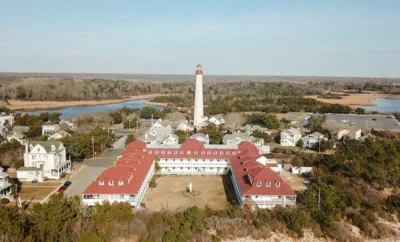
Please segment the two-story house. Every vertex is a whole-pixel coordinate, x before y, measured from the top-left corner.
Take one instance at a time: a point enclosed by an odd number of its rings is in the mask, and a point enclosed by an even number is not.
[[[185,132],[189,132],[194,131],[194,127],[186,121],[185,122],[181,122],[177,127],[176,130],[184,131]]]
[[[318,132],[314,132],[314,133],[308,135],[302,138],[303,144],[303,148],[310,148],[310,149],[314,148],[317,143],[323,140],[327,140],[326,139],[323,134],[322,134]]]
[[[261,154],[266,154],[270,153],[270,147],[266,145],[264,145],[264,140],[260,138],[256,138],[250,135],[243,133],[235,133],[233,134],[225,134],[222,140],[223,144],[230,145],[238,145],[241,143],[246,141],[251,143],[258,149]]]
[[[17,171],[17,178],[21,180],[25,180],[30,181],[36,180],[40,182],[46,178],[53,179],[59,179],[63,173],[67,173],[71,172],[71,161],[66,159],[66,151],[62,142],[58,141],[34,141],[26,143],[25,147],[24,160],[24,167],[19,168]]]
[[[8,174],[4,172],[2,167],[0,167],[0,198],[9,196],[11,193],[11,188],[12,184],[10,183],[10,179]],[[12,200],[12,198],[10,195],[9,199]]]
[[[236,129],[236,132],[239,133],[245,133],[249,135],[252,135],[254,131],[255,132],[265,133],[269,135],[272,133],[268,131],[268,128],[262,127],[259,125],[247,124],[243,127],[240,127]]]
[[[296,146],[297,142],[301,139],[302,135],[301,134],[297,129],[291,128],[286,130],[285,130],[280,133],[280,145],[285,146]]]
[[[144,135],[138,138],[138,140],[142,140],[144,142],[148,144],[162,144],[169,145],[178,144],[179,140],[178,136],[172,133],[172,128],[169,126],[165,127],[161,127],[155,128],[153,127],[148,130]]]
[[[200,133],[196,133],[191,136],[190,135],[190,139],[195,139],[202,143],[203,144],[209,144],[210,140],[209,135],[207,134]]]
[[[214,125],[220,126],[220,125],[225,123],[225,121],[222,115],[214,115],[216,116],[211,116],[207,121],[207,123],[212,124],[216,124]]]
[[[42,135],[45,135],[50,136],[60,131],[61,130],[59,125],[57,124],[45,124],[43,125],[42,126]]]

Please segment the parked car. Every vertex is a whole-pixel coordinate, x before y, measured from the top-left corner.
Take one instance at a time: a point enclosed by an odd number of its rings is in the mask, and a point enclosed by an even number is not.
[[[345,120],[341,120],[342,123],[347,123],[349,121]]]
[[[59,193],[63,193],[68,187],[67,186],[63,186],[61,187],[60,187],[58,191]]]
[[[70,181],[66,181],[63,186],[66,186],[67,187],[71,185],[73,183]]]
[[[377,119],[376,118],[372,118],[373,121],[377,121]]]

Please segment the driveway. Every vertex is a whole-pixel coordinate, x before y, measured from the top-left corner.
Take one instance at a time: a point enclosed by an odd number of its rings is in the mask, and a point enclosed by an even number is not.
[[[67,196],[81,196],[84,191],[103,171],[109,167],[116,161],[119,154],[124,150],[125,146],[125,141],[127,137],[124,136],[114,143],[112,148],[110,148],[103,154],[99,157],[94,159],[86,160],[84,162],[85,167],[84,167],[71,179],[72,183],[64,193]]]

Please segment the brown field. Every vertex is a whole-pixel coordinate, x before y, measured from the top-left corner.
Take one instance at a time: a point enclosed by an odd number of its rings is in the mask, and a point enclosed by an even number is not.
[[[318,95],[310,96],[306,96],[306,97],[315,99],[322,102],[336,104],[348,105],[353,108],[360,105],[363,106],[373,106],[372,101],[381,98],[391,98],[395,97],[394,95],[378,93],[379,92],[369,92],[371,93],[366,93],[360,94],[356,93],[352,94],[349,94],[349,96],[343,96],[342,99],[326,99],[318,98]],[[340,94],[342,94],[339,92],[334,92]]]
[[[45,198],[48,195],[55,189],[57,188],[57,186],[55,187],[22,187],[18,194],[21,198],[22,201],[27,200],[27,201],[32,200],[41,200]]]
[[[162,96],[167,94],[148,94],[142,95],[134,96],[122,99],[112,100],[100,100],[78,101],[31,101],[25,100],[9,99],[8,102],[9,104],[5,106],[12,110],[25,110],[48,109],[55,109],[68,107],[75,106],[92,106],[108,104],[120,103],[125,101],[134,100],[151,99],[158,96]]]
[[[157,178],[157,187],[149,190],[144,201],[146,208],[152,211],[158,211],[161,209],[168,209],[173,211],[187,208],[195,205],[203,208],[207,205],[215,209],[225,209],[228,200],[231,201],[235,198],[233,187],[229,177],[209,176],[163,176]],[[186,191],[191,181],[193,188],[192,196],[186,192]]]

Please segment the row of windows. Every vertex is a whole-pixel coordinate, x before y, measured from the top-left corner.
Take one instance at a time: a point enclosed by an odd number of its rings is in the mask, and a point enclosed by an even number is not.
[[[257,187],[261,187],[262,183],[261,182],[257,182],[256,185]],[[266,182],[266,187],[271,187],[271,182]],[[280,187],[280,182],[276,182],[276,187]]]
[[[235,155],[236,153],[236,151],[218,151],[220,152],[216,151],[212,152],[209,150],[207,152],[203,150],[204,151],[200,151],[200,154],[204,155],[207,154],[209,155],[213,153],[215,155],[219,154],[222,155],[226,154],[227,155],[231,155],[229,154]],[[161,150],[160,154],[164,154],[166,153],[165,150]],[[154,154],[159,154],[159,151],[155,149]],[[172,154],[172,151],[168,149],[167,154]],[[174,154],[178,154],[178,151],[179,150],[174,150],[173,153]],[[194,151],[195,156],[196,155],[199,154],[199,151]],[[180,151],[179,152],[179,154],[184,154],[184,151],[182,150]],[[148,153],[151,154],[154,152],[150,150],[149,151]],[[185,153],[190,154],[191,154],[191,151],[188,151]]]
[[[204,167],[192,167],[194,168],[189,167],[186,169],[190,170],[192,169],[196,170],[203,169],[201,170],[205,170],[208,168]],[[229,168],[213,168],[211,167],[207,169],[211,170],[216,169],[220,170],[222,169],[226,170]],[[172,167],[172,171],[173,170],[178,169],[178,167]],[[180,170],[183,170],[183,167],[179,167]],[[162,169],[166,169],[170,170],[171,168],[164,168]]]
[[[114,181],[112,180],[109,181],[109,186],[113,186],[114,185]],[[102,180],[100,180],[99,183],[100,186],[103,186],[104,185],[104,181]],[[118,180],[118,185],[121,186],[124,184],[122,180],[120,180],[119,182]]]
[[[208,160],[206,159],[201,159],[203,160],[197,159],[187,159],[189,160],[185,160],[185,162],[196,161],[194,162],[201,161],[205,162]],[[160,161],[176,161],[181,160],[179,161],[183,162],[183,159],[160,159]],[[223,161],[228,162],[228,160],[226,159],[224,160],[216,159],[216,163],[217,162]],[[209,159],[208,161],[212,162],[215,161],[215,159]]]
[[[86,199],[99,199],[100,197],[100,195],[83,195],[83,198]],[[118,195],[120,200],[121,199],[125,199],[130,198],[132,199],[136,196],[132,195]],[[113,197],[117,196],[117,195],[113,195],[115,196]]]

